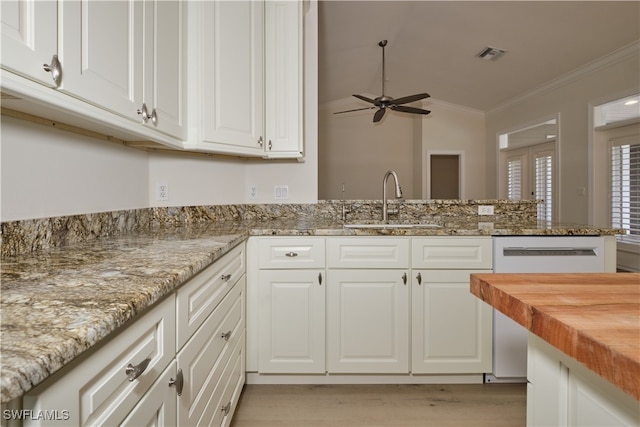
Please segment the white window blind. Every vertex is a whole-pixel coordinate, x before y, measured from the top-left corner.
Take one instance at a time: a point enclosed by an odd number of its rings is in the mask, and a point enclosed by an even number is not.
[[[610,166],[611,174],[611,226],[617,228],[624,228],[628,233],[618,239],[631,243],[640,244],[640,142],[637,138],[624,138],[612,141],[611,150],[611,162]]]
[[[542,152],[536,153],[535,162],[535,198],[544,201],[540,204],[538,204],[538,220],[548,221],[552,221],[552,174],[553,154],[550,152]]]
[[[508,159],[508,172],[507,181],[508,179],[507,191],[508,199],[513,200],[520,200],[522,197],[522,159]]]

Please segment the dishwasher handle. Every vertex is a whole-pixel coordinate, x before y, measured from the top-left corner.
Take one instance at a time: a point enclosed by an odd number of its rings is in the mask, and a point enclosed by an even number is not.
[[[597,256],[596,248],[588,247],[505,247],[503,250],[503,256]]]

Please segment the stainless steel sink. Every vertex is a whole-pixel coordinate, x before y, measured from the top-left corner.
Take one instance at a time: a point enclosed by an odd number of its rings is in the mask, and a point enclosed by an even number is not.
[[[379,221],[362,221],[364,222],[344,224],[344,228],[356,228],[379,229],[389,229],[424,228],[438,228],[442,227],[438,224],[430,223],[405,223],[407,222],[399,223],[387,223]]]

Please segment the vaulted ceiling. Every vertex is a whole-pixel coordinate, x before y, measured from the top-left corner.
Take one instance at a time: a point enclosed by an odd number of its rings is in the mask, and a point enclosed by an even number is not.
[[[349,97],[353,94],[380,95],[382,90],[382,52],[377,43],[386,38],[386,94],[395,98],[427,91],[434,99],[484,111],[491,110],[512,99],[635,42],[640,39],[640,1],[361,1],[319,0],[319,103],[323,103]],[[507,50],[506,54],[497,60],[484,60],[475,56],[486,46]]]

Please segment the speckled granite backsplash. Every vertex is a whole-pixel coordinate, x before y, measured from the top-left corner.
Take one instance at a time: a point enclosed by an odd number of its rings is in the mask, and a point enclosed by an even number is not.
[[[1,222],[2,257],[44,251],[52,248],[103,237],[125,234],[154,227],[202,222],[237,221],[250,221],[303,218],[342,221],[344,207],[347,222],[358,220],[377,219],[381,217],[382,204],[381,200],[329,200],[311,204],[301,204],[225,205],[149,208],[6,222]],[[478,220],[531,223],[537,220],[537,201],[480,200],[393,200],[388,202],[390,210],[397,210],[396,214],[390,215],[390,219],[402,221],[445,221],[449,218],[468,218]],[[481,217],[477,215],[478,205],[494,205],[494,216]]]

